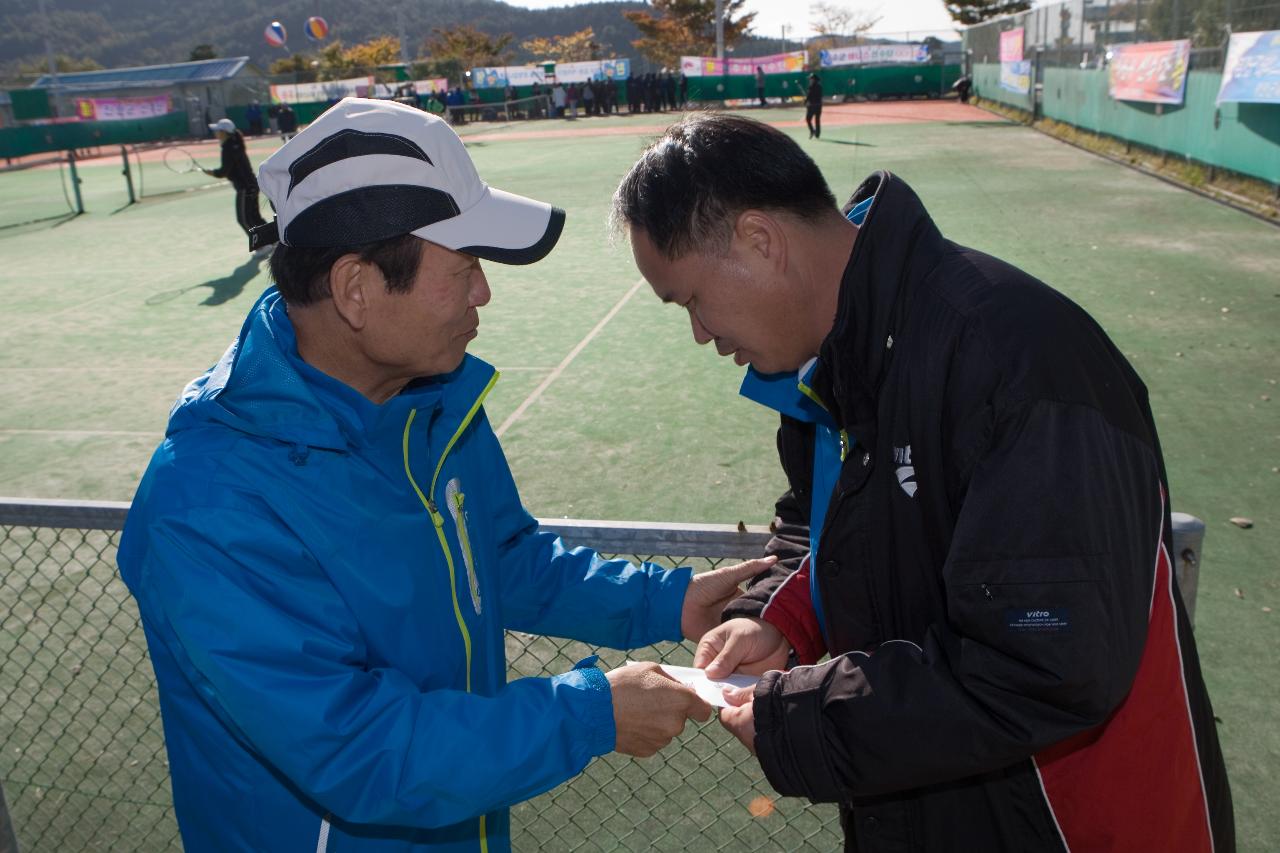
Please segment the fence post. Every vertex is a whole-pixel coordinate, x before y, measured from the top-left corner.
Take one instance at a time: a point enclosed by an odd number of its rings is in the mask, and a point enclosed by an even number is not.
[[[1206,527],[1203,521],[1186,513],[1172,512],[1172,534],[1174,553],[1172,558],[1179,588],[1190,623],[1194,626],[1194,622],[1199,573]]]
[[[67,153],[69,170],[72,185],[74,190],[76,213],[81,214],[85,213],[84,208],[80,184],[81,184],[76,166],[76,155],[74,149],[69,149]]]
[[[128,148],[124,145],[120,145],[123,163],[123,168],[122,173],[125,178],[129,201],[131,205],[137,202],[134,190],[128,153]]]

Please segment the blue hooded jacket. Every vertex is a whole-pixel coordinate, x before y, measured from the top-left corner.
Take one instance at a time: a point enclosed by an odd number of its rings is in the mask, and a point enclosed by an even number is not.
[[[221,362],[185,389],[135,497],[119,550],[120,571],[138,603],[158,683],[177,814],[186,851],[503,851],[509,848],[508,807],[557,786],[615,745],[609,684],[600,670],[587,666],[553,677],[506,681],[504,628],[626,649],[680,638],[680,612],[690,572],[605,560],[587,549],[568,549],[526,512],[481,403],[498,377],[493,368],[470,356],[450,375],[416,381],[381,406],[301,361],[282,297],[273,289],[263,294]]]

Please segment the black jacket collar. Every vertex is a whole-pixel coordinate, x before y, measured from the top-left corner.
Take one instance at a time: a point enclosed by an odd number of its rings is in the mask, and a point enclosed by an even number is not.
[[[841,427],[848,430],[865,449],[874,446],[877,397],[892,357],[894,343],[907,315],[914,286],[937,262],[945,242],[919,199],[907,184],[889,172],[875,172],[860,185],[844,208],[845,213],[870,196],[875,197],[860,230],[842,279],[833,328],[821,346],[813,386]]]

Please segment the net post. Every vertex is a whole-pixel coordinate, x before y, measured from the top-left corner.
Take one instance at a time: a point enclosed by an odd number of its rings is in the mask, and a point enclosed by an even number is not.
[[[135,204],[137,200],[135,194],[129,157],[128,150],[124,144],[120,146],[123,164],[123,168],[122,173],[125,178],[129,201],[130,205]]]
[[[68,166],[75,197],[75,211],[77,215],[85,213],[80,185],[81,183],[76,165],[76,157],[74,149],[69,149],[67,153],[68,157]]]

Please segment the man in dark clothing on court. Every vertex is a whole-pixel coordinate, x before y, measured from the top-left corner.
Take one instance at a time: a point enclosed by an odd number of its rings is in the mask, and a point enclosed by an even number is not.
[[[777,448],[791,488],[778,500],[769,551],[783,558],[723,611],[724,623],[703,636],[693,663],[716,679],[736,670],[763,675],[755,688],[727,692],[721,722],[753,752],[778,793],[839,804],[848,851],[1162,851],[1227,853],[1235,848],[1231,798],[1211,707],[1171,560],[1170,495],[1156,430],[1143,382],[1097,323],[1066,297],[1008,264],[945,239],[909,186],[886,171],[868,177],[841,210],[816,165],[788,135],[742,116],[713,113],[687,117],[646,150],[615,193],[614,220],[627,228],[638,267],[659,297],[688,311],[694,338],[750,369],[742,393],[782,413]]]
[[[820,138],[821,132],[821,116],[823,104],[823,92],[821,80],[816,72],[809,75],[809,85],[806,95],[806,124],[809,130],[810,138]]]
[[[248,236],[254,227],[265,224],[260,212],[259,201],[259,187],[255,173],[247,155],[244,138],[231,119],[225,118],[211,124],[209,128],[221,142],[221,163],[218,169],[202,169],[209,176],[229,180],[236,192],[235,206],[237,222]],[[270,248],[254,253],[260,255],[269,254]]]

